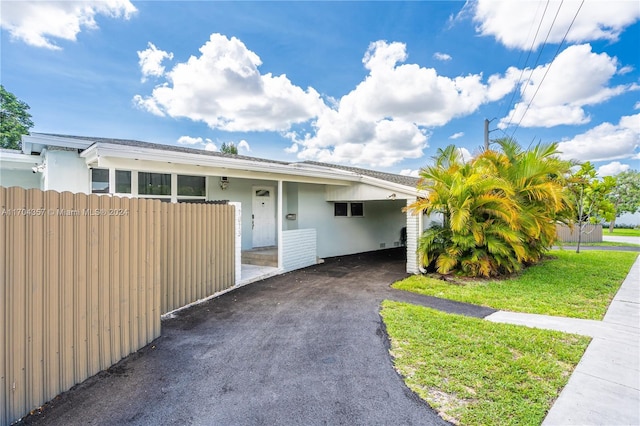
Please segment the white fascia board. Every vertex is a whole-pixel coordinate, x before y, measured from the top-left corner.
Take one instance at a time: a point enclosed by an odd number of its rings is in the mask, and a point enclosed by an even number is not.
[[[68,138],[55,136],[36,134],[26,135],[22,136],[22,151],[26,154],[30,154],[34,151],[39,153],[44,147],[51,146],[84,150],[95,143],[94,141],[72,138]]]
[[[311,177],[334,180],[347,181],[360,181],[360,175],[349,173],[339,173],[326,170],[308,170],[287,164],[281,164],[224,157],[220,157],[181,152],[160,150],[131,146],[103,143],[98,143],[80,154],[86,160],[87,164],[98,162],[101,157],[110,157],[164,162],[222,168],[233,170],[249,171],[276,174]]]
[[[415,187],[412,187],[376,178],[368,176],[362,176],[362,183],[368,184],[374,186],[389,190],[394,192],[398,192],[407,195],[411,197],[422,197],[426,195],[425,191],[419,190]]]
[[[10,151],[2,150],[0,153],[0,164],[3,169],[12,170],[28,170],[37,165],[41,164],[42,158],[38,156],[24,154],[19,151],[12,152]]]

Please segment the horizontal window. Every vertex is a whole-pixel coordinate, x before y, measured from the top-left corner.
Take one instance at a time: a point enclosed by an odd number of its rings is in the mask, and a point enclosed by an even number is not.
[[[364,217],[364,207],[362,202],[354,202],[350,203],[344,202],[334,202],[334,216],[339,217]]]
[[[171,175],[158,173],[138,172],[138,191],[139,195],[164,195],[171,196]]]
[[[178,175],[177,178],[178,183],[178,187],[177,196],[200,196],[204,197],[206,194],[206,180],[204,176],[194,176]]]

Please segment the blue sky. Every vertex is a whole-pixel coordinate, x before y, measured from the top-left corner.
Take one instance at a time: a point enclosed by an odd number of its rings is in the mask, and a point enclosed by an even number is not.
[[[243,154],[289,161],[317,160],[413,175],[430,162],[437,149],[453,143],[469,156],[478,152],[483,143],[483,121],[491,119],[491,138],[512,135],[525,147],[534,142],[559,142],[564,157],[593,162],[603,176],[638,167],[640,155],[640,6],[637,1],[494,1],[330,2],[88,1],[1,1],[1,77],[4,87],[30,105],[36,132],[132,139],[215,150],[224,142],[235,142]]]

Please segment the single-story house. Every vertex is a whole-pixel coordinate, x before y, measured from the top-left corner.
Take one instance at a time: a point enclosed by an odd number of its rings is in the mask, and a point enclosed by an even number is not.
[[[246,264],[257,264],[275,274],[307,266],[322,258],[406,246],[408,273],[419,273],[416,251],[419,235],[430,223],[430,218],[402,211],[422,194],[416,188],[417,178],[358,168],[315,162],[286,162],[129,140],[34,133],[23,137],[21,150],[0,150],[0,184],[5,187],[16,186],[63,192],[108,194],[116,196],[160,199],[167,202],[199,202],[222,200],[237,203],[240,227],[237,237],[242,254],[237,261]],[[240,281],[246,281],[248,277],[243,269]]]

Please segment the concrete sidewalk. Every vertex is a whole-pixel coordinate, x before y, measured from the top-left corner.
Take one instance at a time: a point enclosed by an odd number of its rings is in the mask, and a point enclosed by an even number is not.
[[[544,420],[543,425],[640,425],[640,256],[634,264],[624,282],[611,303],[603,321],[586,320],[499,311],[485,318],[490,321],[523,325],[538,328],[550,329],[590,336],[593,339],[564,389]]]
[[[640,244],[640,237],[619,236],[611,235],[607,235],[606,232],[603,236],[603,241],[608,242],[630,243],[633,244]]]

